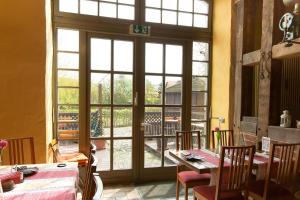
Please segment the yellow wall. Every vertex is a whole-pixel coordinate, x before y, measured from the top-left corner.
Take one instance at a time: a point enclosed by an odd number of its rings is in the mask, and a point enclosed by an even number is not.
[[[213,39],[212,78],[212,117],[217,117],[221,116],[225,118],[225,124],[221,124],[222,129],[228,128],[229,112],[229,84],[230,76],[231,54],[231,0],[214,0],[213,13]],[[212,129],[218,125],[218,119],[212,119],[211,124]]]
[[[45,60],[46,55],[45,22],[45,4],[43,0],[13,0],[2,0],[0,3],[0,138],[4,138],[28,136],[34,136],[37,162],[44,162],[46,157],[46,151],[45,92]]]

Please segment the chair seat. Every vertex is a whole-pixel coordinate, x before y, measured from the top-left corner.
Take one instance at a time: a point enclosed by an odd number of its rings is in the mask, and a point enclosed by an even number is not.
[[[208,200],[215,200],[216,188],[216,186],[198,186],[193,188],[194,192],[197,193]],[[219,199],[226,200],[244,200],[244,198],[240,192],[222,192],[221,194],[221,198]]]
[[[178,173],[178,176],[181,181],[185,183],[195,182],[202,181],[208,181],[209,183],[211,175],[208,173],[206,173],[200,174],[194,171],[183,171]]]
[[[67,154],[60,154],[59,157],[59,162],[78,162],[79,167],[80,166],[84,166],[88,163],[88,159],[87,156],[82,153],[71,153]]]

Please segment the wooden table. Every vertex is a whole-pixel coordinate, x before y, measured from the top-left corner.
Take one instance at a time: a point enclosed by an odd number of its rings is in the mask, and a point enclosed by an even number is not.
[[[199,150],[188,150],[190,151],[184,150],[178,150],[180,151],[173,150],[169,151],[170,156],[171,156],[177,160],[180,164],[184,165],[190,169],[195,171],[199,173],[211,173],[210,185],[216,185],[217,173],[219,165],[219,161],[220,159],[219,155],[211,151],[203,149]],[[269,159],[268,156],[261,153],[256,153],[254,157],[253,164],[253,170],[256,174],[257,180],[261,180],[264,179],[266,173],[267,165]],[[188,152],[203,157],[202,161],[191,162],[193,161],[187,161],[184,155],[182,153],[184,152]],[[226,159],[225,161],[225,166],[226,164]]]
[[[78,163],[66,163],[66,167],[57,167],[57,163],[46,164],[26,165],[29,167],[38,167],[39,171],[34,175],[25,178],[23,183],[16,184],[14,189],[8,192],[4,192],[3,194],[0,194],[0,200],[5,199],[5,200],[22,199],[43,200],[41,199],[56,200],[60,199],[69,200],[76,200],[77,185],[78,177]],[[0,166],[0,177],[4,174],[11,173],[11,166]]]

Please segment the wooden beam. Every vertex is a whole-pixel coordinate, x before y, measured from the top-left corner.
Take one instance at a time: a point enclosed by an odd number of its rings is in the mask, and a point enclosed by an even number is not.
[[[292,41],[297,42],[292,45],[292,46],[288,47],[284,46],[287,44],[285,43],[281,43],[273,46],[272,49],[272,58],[275,59],[283,59],[290,58],[295,56],[299,56],[300,54],[300,44],[297,43],[300,43],[300,38],[298,38]]]
[[[258,64],[259,64],[261,56],[261,54],[260,50],[256,50],[256,51],[251,52],[243,55],[243,65],[246,66],[252,66]]]

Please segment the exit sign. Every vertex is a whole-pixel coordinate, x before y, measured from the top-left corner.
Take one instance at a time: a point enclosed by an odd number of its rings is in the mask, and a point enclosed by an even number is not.
[[[148,25],[147,25],[131,24],[130,27],[130,34],[140,35],[149,36],[150,36],[150,28],[152,28]]]

